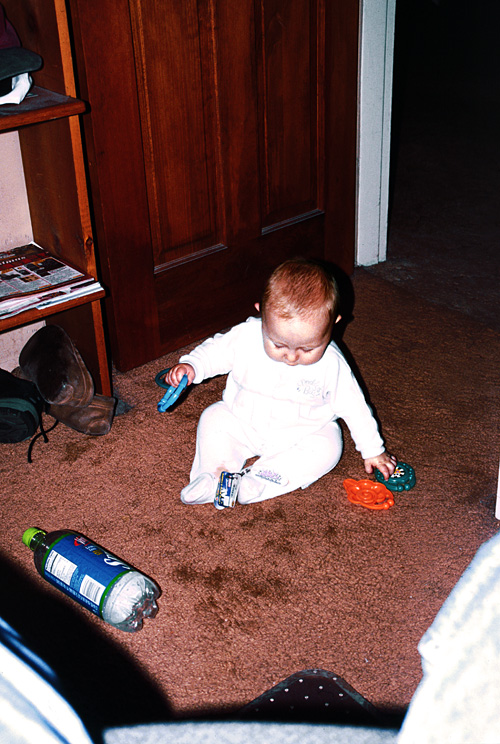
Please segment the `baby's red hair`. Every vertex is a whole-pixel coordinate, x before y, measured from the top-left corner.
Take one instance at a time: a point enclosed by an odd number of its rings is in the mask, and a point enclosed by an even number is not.
[[[264,291],[261,303],[261,312],[264,319],[267,311],[271,310],[281,317],[288,319],[298,316],[309,316],[322,310],[326,312],[329,323],[334,324],[338,317],[339,301],[339,294],[337,284],[334,277],[318,262],[300,258],[287,260],[275,269],[269,278]]]

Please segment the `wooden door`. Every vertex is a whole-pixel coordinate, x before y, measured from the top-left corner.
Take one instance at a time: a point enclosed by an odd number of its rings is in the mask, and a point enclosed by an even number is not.
[[[349,0],[70,0],[80,93],[90,104],[90,114],[84,117],[91,180],[96,239],[104,281],[109,291],[107,310],[114,363],[124,371],[240,321],[252,313],[268,272],[283,259],[295,255],[325,257],[349,271],[354,267],[358,2]]]

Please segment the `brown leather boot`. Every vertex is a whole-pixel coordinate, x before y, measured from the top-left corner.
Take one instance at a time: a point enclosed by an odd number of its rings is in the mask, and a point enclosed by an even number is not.
[[[22,376],[36,384],[43,399],[50,404],[63,405],[73,407],[84,407],[90,404],[94,396],[94,384],[91,376],[82,358],[67,334],[61,327],[54,325],[49,325],[42,328],[31,337],[20,352],[19,360]]]
[[[62,423],[75,430],[82,433],[94,436],[99,436],[107,434],[111,428],[116,402],[115,398],[105,396],[96,394],[90,404],[84,407],[77,407],[70,405],[64,405],[52,404],[48,406],[47,413]]]

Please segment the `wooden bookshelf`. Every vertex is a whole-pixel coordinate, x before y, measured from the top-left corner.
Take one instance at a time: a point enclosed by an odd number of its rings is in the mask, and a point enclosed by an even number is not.
[[[32,74],[35,84],[22,103],[0,106],[0,132],[18,130],[34,240],[51,254],[99,280],[91,220],[80,124],[80,117],[87,109],[86,103],[76,97],[65,0],[1,0],[8,18],[16,30],[24,46],[40,55],[44,62],[42,69]],[[31,309],[0,321],[1,332],[41,320],[62,326],[75,343],[94,379],[96,391],[106,395],[112,395],[110,375],[101,305],[101,301],[105,294],[104,290],[84,297],[73,299],[42,310]]]

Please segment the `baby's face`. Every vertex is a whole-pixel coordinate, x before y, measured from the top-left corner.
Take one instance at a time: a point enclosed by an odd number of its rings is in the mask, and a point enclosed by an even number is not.
[[[324,317],[319,319],[310,316],[304,317],[297,316],[288,320],[270,311],[266,312],[262,325],[264,349],[267,355],[273,360],[284,363],[290,366],[313,364],[321,359],[330,341],[331,331],[330,323],[325,323]]]

